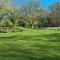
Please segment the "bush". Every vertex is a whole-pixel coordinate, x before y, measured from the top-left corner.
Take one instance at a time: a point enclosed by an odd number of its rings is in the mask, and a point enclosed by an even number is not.
[[[18,27],[20,26],[15,26],[15,32],[22,32],[23,30],[23,28]]]

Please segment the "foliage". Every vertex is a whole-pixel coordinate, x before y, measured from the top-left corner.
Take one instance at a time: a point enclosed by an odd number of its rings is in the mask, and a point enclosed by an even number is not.
[[[51,12],[49,14],[50,24],[54,26],[60,26],[60,3],[55,3],[50,6],[50,10]]]
[[[25,4],[21,5],[20,4],[17,8],[16,4],[15,6],[11,0],[2,0],[0,3],[0,22],[1,22],[0,25],[6,26],[4,25],[9,26],[13,24],[13,26],[16,26],[29,28],[33,29],[34,28],[49,27],[59,27],[60,25],[60,3],[55,3],[49,6],[49,8],[45,9],[40,6],[39,1],[41,0],[31,0]],[[5,22],[6,21],[2,21],[4,19],[5,20],[4,15],[5,17],[6,15],[8,19],[8,23],[7,21]]]
[[[0,23],[0,26],[3,27],[12,27],[13,25],[13,23],[8,19],[2,19]]]

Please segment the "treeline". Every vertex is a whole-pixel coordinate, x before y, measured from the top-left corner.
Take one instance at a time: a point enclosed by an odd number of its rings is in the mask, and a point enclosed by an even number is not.
[[[26,4],[21,5],[19,4],[18,6],[14,4],[13,4],[12,0],[0,0],[0,27],[10,27],[19,26],[20,27],[33,28],[31,29],[35,28],[48,27],[56,27],[60,26],[60,3],[55,3],[51,5],[46,9],[44,9],[44,8],[40,6],[40,2],[39,1],[41,0],[29,0],[29,2],[24,3]]]

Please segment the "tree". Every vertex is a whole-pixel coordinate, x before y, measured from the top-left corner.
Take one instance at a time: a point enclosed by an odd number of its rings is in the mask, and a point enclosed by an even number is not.
[[[36,23],[35,20],[38,21],[38,17],[40,16],[41,11],[40,7],[39,0],[29,0],[28,4],[27,2],[28,5],[25,4],[21,9],[21,6],[18,10],[18,14],[20,19],[22,18],[23,19],[30,25],[33,30],[34,26],[34,23]],[[19,15],[19,13],[20,13],[20,14]]]
[[[54,4],[50,6],[50,11],[51,11],[49,15],[50,17],[50,23],[54,26],[60,26],[60,3],[54,3]]]

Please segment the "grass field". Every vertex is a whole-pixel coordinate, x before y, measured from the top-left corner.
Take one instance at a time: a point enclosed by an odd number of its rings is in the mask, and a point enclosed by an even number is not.
[[[60,60],[60,31],[46,30],[24,30],[23,32],[19,32],[13,33],[15,32],[11,33],[0,33],[0,60]]]

